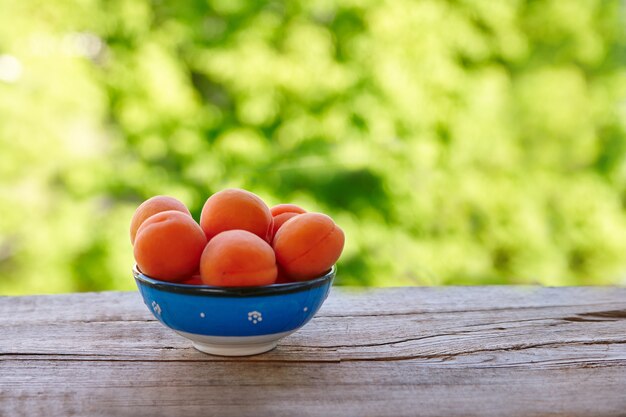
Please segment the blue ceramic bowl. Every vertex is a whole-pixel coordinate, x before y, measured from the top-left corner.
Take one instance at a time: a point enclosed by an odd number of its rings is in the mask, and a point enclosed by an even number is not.
[[[159,321],[184,337],[191,340],[195,348],[206,353],[227,356],[242,356],[263,353],[276,347],[278,340],[296,331],[310,320],[319,309],[329,293],[336,271],[335,266],[325,275],[309,281],[253,287],[220,287],[201,285],[189,285],[156,280],[141,273],[135,265],[133,272],[137,285],[146,305]]]

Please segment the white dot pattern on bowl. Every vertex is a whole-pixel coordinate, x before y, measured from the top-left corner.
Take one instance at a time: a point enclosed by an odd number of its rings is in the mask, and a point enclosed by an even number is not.
[[[153,311],[159,315],[160,317],[162,311],[160,306],[159,305],[156,301],[153,301],[151,305],[152,305]]]
[[[201,318],[205,318],[205,313],[203,312],[201,312],[200,315]]]
[[[262,321],[262,313],[257,311],[250,311],[252,312],[248,312],[248,320],[252,322],[252,324],[257,324],[257,323]]]

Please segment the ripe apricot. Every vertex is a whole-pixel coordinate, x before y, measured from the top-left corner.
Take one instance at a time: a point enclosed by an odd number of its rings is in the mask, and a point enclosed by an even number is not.
[[[199,273],[196,273],[190,277],[180,281],[181,284],[192,285],[203,285],[203,282]]]
[[[139,268],[144,274],[157,279],[178,282],[191,276],[197,271],[202,253],[207,242],[206,236],[198,224],[189,216],[179,211],[171,210],[158,213],[145,220],[139,228],[135,239],[134,256]]]
[[[280,265],[277,265],[277,278],[275,283],[277,284],[293,282],[293,281]]]
[[[299,213],[290,212],[286,212],[277,215],[273,217],[273,228],[272,235],[273,237],[276,233],[285,222],[290,219],[294,217],[299,215]]]
[[[293,217],[283,224],[274,237],[273,246],[278,263],[291,278],[300,281],[315,278],[327,272],[338,259],[343,249],[345,239],[343,231],[338,227],[330,217],[319,213],[305,213]]]
[[[206,202],[201,212],[200,224],[209,240],[221,232],[236,229],[248,231],[267,241],[271,240],[273,219],[268,207],[259,197],[252,193],[241,189],[226,189],[212,195]]]
[[[160,196],[155,196],[143,202],[136,210],[131,220],[130,230],[131,244],[134,244],[137,232],[142,223],[147,219],[153,215],[163,211],[174,210],[184,213],[191,217],[191,214],[187,207],[180,201],[172,197],[159,195]]]
[[[272,213],[274,224],[273,223],[272,238],[280,228],[286,221],[295,216],[299,214],[305,213],[307,211],[298,206],[293,204],[281,204],[274,206],[270,210],[271,215]]]
[[[271,246],[264,240],[252,233],[244,230],[230,230],[218,234],[210,240],[203,252],[200,263],[200,268],[202,280],[206,285],[225,286],[256,286],[273,284],[277,277],[277,267],[274,253]]]
[[[273,206],[270,210],[272,216],[275,217],[278,215],[285,213],[297,213],[299,214],[306,213],[306,210],[296,205],[292,204],[278,204],[280,205]]]

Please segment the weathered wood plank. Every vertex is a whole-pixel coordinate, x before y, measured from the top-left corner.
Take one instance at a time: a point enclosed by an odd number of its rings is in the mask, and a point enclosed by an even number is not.
[[[330,415],[381,416],[448,415],[514,416],[547,415],[580,416],[622,415],[626,407],[626,398],[623,394],[625,366],[602,369],[590,368],[550,370],[426,367],[412,361],[394,362],[322,364],[215,363],[201,362],[192,365],[178,362],[165,362],[158,365],[142,362],[118,362],[52,361],[47,363],[24,361],[11,361],[3,365],[3,371],[13,377],[3,379],[10,388],[0,390],[0,411],[10,415],[116,415],[120,416],[217,415],[243,415],[326,416]]]
[[[626,301],[626,288],[606,287],[565,287],[561,288],[493,286],[489,287],[427,287],[410,289],[402,288],[390,288],[367,290],[333,288],[330,296],[316,317],[335,316],[370,316],[414,314],[428,313],[455,314],[459,312],[549,308],[558,307],[604,306],[617,305],[623,308]],[[109,321],[154,320],[136,292],[102,292],[93,293],[66,294],[50,296],[0,297],[0,322],[15,322],[20,323],[50,321]]]
[[[617,345],[626,343],[624,328],[626,324],[626,303],[615,301],[623,290],[605,291],[592,291],[602,295],[589,304],[586,299],[578,305],[551,306],[547,305],[506,308],[501,305],[495,310],[473,309],[448,312],[446,304],[441,304],[442,311],[376,315],[374,310],[367,311],[362,306],[367,303],[355,303],[361,311],[355,315],[350,303],[340,304],[332,303],[300,331],[281,342],[280,348],[267,354],[246,359],[252,361],[257,360],[300,361],[379,360],[415,358],[449,360],[474,353],[521,350],[532,348],[555,348],[567,345],[575,346],[592,344]],[[135,293],[105,294],[102,304],[115,295],[114,314],[102,308],[97,301],[92,301],[92,309],[84,308],[84,318],[76,312],[73,320],[50,319],[52,312],[37,322],[27,316],[42,314],[35,309],[32,313],[22,312],[9,318],[10,311],[0,313],[0,333],[14,336],[0,340],[0,359],[12,354],[100,355],[110,359],[175,360],[232,360],[207,356],[189,348],[189,342],[159,324],[152,317]],[[372,294],[373,305],[379,303],[388,291],[378,291]],[[535,297],[552,302],[540,292],[535,292]],[[76,310],[71,303],[65,302],[65,310]],[[539,304],[529,296],[528,304]],[[98,311],[96,315],[90,317],[92,310]]]
[[[570,288],[454,287],[441,289],[423,288],[350,291],[335,289],[319,313],[306,327],[282,341],[277,350],[248,358],[219,358],[194,351],[187,341],[156,322],[136,293],[99,293],[52,296],[0,298],[0,412],[0,416],[30,415],[221,415],[417,415],[626,415],[626,288]]]

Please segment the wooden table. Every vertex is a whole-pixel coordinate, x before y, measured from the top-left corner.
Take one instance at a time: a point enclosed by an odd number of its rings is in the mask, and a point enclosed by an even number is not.
[[[190,343],[155,321],[137,293],[116,292],[0,298],[0,416],[151,416],[396,416],[435,415],[520,416],[626,416],[626,288],[447,287],[350,290],[334,288],[323,308],[309,324],[285,340],[272,352],[247,358],[225,358],[206,355],[191,348]]]

